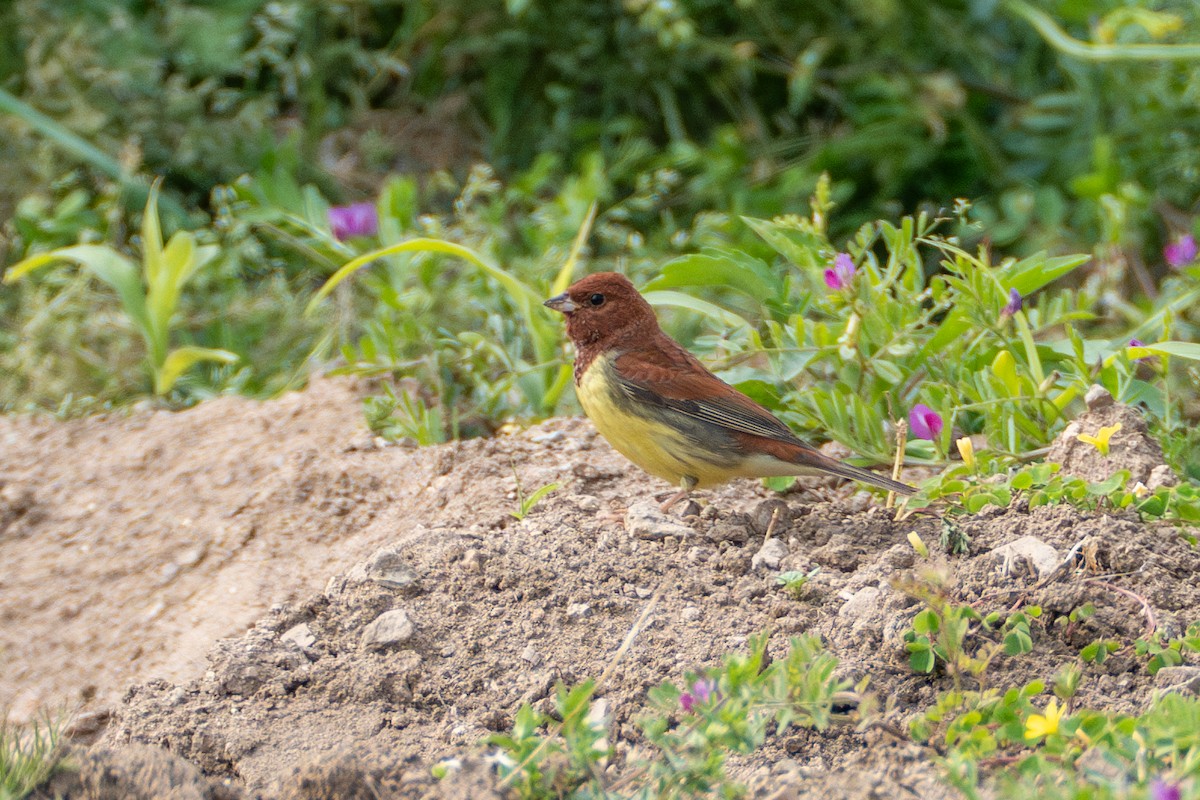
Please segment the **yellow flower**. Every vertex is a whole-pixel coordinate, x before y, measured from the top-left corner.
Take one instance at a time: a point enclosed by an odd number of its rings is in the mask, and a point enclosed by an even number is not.
[[[922,558],[928,558],[930,552],[928,548],[920,537],[916,532],[910,532],[907,536],[909,543]]]
[[[1080,434],[1076,437],[1079,441],[1093,445],[1103,456],[1107,456],[1109,452],[1109,441],[1114,434],[1121,430],[1122,426],[1119,422],[1117,425],[1101,427],[1095,436],[1084,434]]]
[[[976,466],[975,454],[972,440],[969,437],[965,436],[956,440],[957,448],[962,458],[964,463],[970,470],[974,471]]]
[[[1026,720],[1025,739],[1031,740],[1057,733],[1059,727],[1059,723],[1066,711],[1065,707],[1058,707],[1057,699],[1052,698],[1047,705],[1044,714],[1033,714]]]

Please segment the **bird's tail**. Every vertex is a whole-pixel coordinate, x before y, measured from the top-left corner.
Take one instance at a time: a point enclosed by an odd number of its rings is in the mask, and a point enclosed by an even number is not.
[[[828,473],[847,478],[901,494],[902,495],[911,495],[916,493],[916,488],[888,477],[863,468],[856,467],[820,454],[821,470]]]

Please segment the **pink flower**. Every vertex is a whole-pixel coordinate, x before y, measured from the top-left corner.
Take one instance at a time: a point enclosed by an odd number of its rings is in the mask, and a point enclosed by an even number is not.
[[[333,236],[340,241],[344,241],[350,238],[358,236],[371,236],[376,234],[378,229],[378,217],[376,208],[373,203],[357,203],[346,206],[337,206],[329,208],[328,217]]]
[[[1128,347],[1142,347],[1146,346],[1144,342],[1135,338],[1129,339]],[[1135,362],[1147,362],[1157,357],[1155,356],[1147,356],[1134,359]]]
[[[1164,259],[1170,267],[1178,269],[1195,261],[1198,253],[1198,247],[1194,235],[1186,234],[1177,238],[1165,246],[1163,252]]]
[[[693,684],[690,692],[682,694],[680,698],[680,704],[684,711],[690,713],[698,706],[706,703],[716,695],[716,683],[710,679],[697,679]]]
[[[825,284],[832,290],[837,291],[848,287],[856,273],[856,268],[850,255],[846,253],[840,253],[836,256],[833,268],[825,270],[824,275]]]
[[[1150,800],[1181,800],[1181,788],[1179,784],[1173,784],[1166,781],[1161,778],[1156,778],[1152,783],[1150,787]]]
[[[1023,309],[1023,299],[1016,288],[1010,290],[1008,303],[1003,308],[1001,312],[1002,317],[1012,316]]]
[[[913,435],[920,439],[933,440],[939,435],[943,428],[943,421],[940,415],[931,408],[924,404],[917,404],[911,410],[909,416],[909,424]]]

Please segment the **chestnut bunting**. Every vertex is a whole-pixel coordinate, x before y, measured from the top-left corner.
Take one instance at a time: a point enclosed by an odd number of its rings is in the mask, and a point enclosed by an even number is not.
[[[614,448],[647,472],[679,486],[682,490],[662,505],[665,510],[696,488],[713,486],[734,478],[828,474],[848,478],[905,495],[914,493],[914,487],[828,457],[802,441],[772,413],[710,372],[699,360],[661,330],[651,306],[626,278],[616,273],[594,273],[575,283],[565,292],[544,302],[546,306],[565,314],[568,334],[576,348],[574,379],[580,404],[597,429]]]

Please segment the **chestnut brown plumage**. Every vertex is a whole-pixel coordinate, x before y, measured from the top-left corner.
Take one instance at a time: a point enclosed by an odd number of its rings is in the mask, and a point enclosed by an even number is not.
[[[580,280],[562,294],[545,301],[545,305],[566,315],[567,331],[576,348],[575,385],[582,406],[601,434],[620,452],[647,472],[681,486],[681,491],[664,505],[665,509],[692,490],[722,483],[735,477],[759,477],[810,474],[833,474],[904,494],[915,492],[910,486],[826,456],[803,442],[772,413],[711,373],[698,359],[662,331],[651,306],[627,279],[616,273],[595,273]]]

